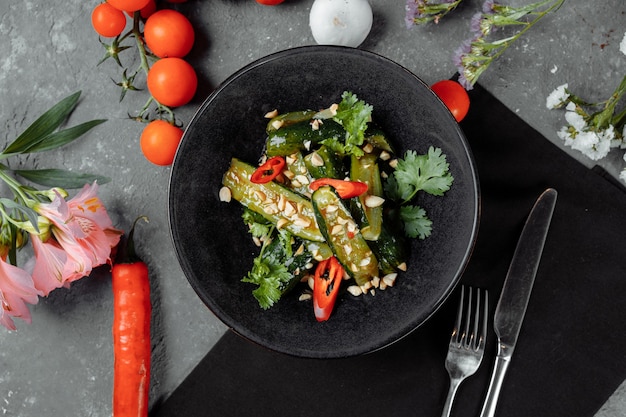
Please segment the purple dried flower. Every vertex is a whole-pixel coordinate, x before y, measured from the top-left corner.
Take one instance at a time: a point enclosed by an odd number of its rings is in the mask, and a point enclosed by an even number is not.
[[[405,17],[405,21],[407,29],[411,29],[414,25],[414,19],[418,13],[417,6],[418,6],[416,1],[414,0],[408,0],[405,7],[406,13]]]
[[[462,61],[464,56],[468,55],[471,50],[471,45],[474,38],[472,38],[463,41],[459,47],[454,51],[452,59],[453,63],[457,68],[461,68],[463,65]]]
[[[460,72],[460,74],[458,80],[459,84],[464,87],[467,91],[469,91],[473,89],[473,84],[469,81],[468,81],[463,72]]]
[[[483,14],[479,12],[474,14],[471,20],[470,27],[471,32],[477,35],[482,34],[481,23],[481,22],[483,15]]]
[[[409,29],[415,25],[431,22],[437,23],[448,13],[455,9],[460,4],[462,0],[451,0],[447,1],[439,0],[407,0],[405,8],[406,12],[405,19],[406,26]]]
[[[496,3],[495,0],[486,0],[483,4],[482,8],[482,12],[486,14],[491,14],[495,13],[495,7]]]

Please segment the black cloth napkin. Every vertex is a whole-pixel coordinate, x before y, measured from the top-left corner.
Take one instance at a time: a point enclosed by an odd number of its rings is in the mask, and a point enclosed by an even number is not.
[[[481,87],[477,86],[470,93],[472,107],[462,126],[473,151],[480,179],[482,210],[477,243],[471,260],[461,282],[489,289],[492,317],[521,228],[537,196],[548,187],[554,187],[560,194],[517,347],[506,377],[495,416],[520,417],[592,417],[626,377],[626,332],[622,329],[626,314],[626,194],[619,184],[583,166],[531,128]],[[300,359],[268,351],[228,331],[171,396],[153,407],[151,417],[186,416],[325,416],[440,416],[448,386],[444,362],[459,296],[458,288],[446,304],[423,326],[392,346],[371,354],[347,359],[327,360]],[[490,330],[485,358],[479,371],[460,386],[451,416],[478,416],[488,384],[496,348],[495,334]]]

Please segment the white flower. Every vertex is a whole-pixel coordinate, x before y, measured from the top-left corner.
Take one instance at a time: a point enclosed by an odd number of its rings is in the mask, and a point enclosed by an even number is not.
[[[607,129],[599,131],[598,134],[601,140],[613,141],[614,138],[615,140],[615,132],[614,127],[613,125],[609,125]]]
[[[567,107],[568,111],[566,111],[565,116],[566,121],[573,127],[578,131],[582,131],[587,129],[588,127],[587,123],[582,115],[577,112],[573,103],[569,103]],[[572,106],[574,109],[571,109]]]
[[[556,109],[562,107],[567,101],[570,95],[566,91],[568,85],[567,83],[558,87],[549,94],[546,100],[546,107],[550,109]]]
[[[626,55],[626,33],[625,33],[623,38],[620,44],[619,48],[622,53]]]
[[[596,161],[605,157],[609,153],[610,147],[610,139],[607,139],[609,135],[604,132],[598,133],[591,131],[585,131],[579,133],[573,141],[571,146],[572,148],[581,152],[592,160]]]
[[[564,126],[558,131],[557,132],[557,136],[564,141],[564,144],[571,147],[573,142],[574,138],[568,127]]]

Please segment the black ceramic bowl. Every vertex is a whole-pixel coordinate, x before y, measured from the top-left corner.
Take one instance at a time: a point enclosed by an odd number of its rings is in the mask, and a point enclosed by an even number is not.
[[[231,76],[207,98],[188,125],[173,164],[169,189],[169,211],[171,232],[178,259],[190,283],[201,299],[219,319],[243,337],[273,350],[302,357],[325,358],[345,357],[370,352],[386,346],[408,334],[429,318],[443,302],[456,284],[468,260],[476,236],[479,208],[478,183],[470,151],[460,128],[445,106],[420,79],[399,65],[381,56],[358,49],[328,46],[311,46],[292,49],[270,55],[248,65]],[[394,287],[365,296],[355,297],[347,293],[339,296],[331,319],[320,324],[315,320],[311,301],[298,301],[301,291],[297,290],[287,295],[269,310],[262,310],[251,293],[255,286],[240,281],[246,275],[259,252],[241,219],[242,208],[237,202],[223,203],[218,198],[222,177],[233,157],[254,163],[258,160],[264,144],[265,113],[277,108],[280,112],[308,109],[322,109],[339,100],[346,89],[373,106],[373,118],[392,140],[399,154],[410,148],[422,154],[431,146],[440,147],[447,156],[454,182],[451,190],[442,197],[423,197],[420,202],[433,222],[433,234],[425,240],[411,242],[408,272],[399,274]]]

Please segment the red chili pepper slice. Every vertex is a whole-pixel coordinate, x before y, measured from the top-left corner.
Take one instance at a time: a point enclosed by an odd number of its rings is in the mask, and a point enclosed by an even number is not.
[[[314,279],[313,300],[315,316],[318,322],[327,321],[333,310],[334,306],[344,273],[344,269],[334,256],[326,260],[321,261],[316,267]]]
[[[255,170],[251,177],[251,182],[259,184],[266,183],[271,181],[281,174],[285,166],[285,159],[281,156],[277,156],[269,159],[263,164]]]
[[[331,178],[321,178],[313,181],[309,186],[313,192],[323,185],[331,185],[342,199],[347,199],[358,196],[364,193],[368,190],[368,186],[366,183],[358,181],[349,181]]]

